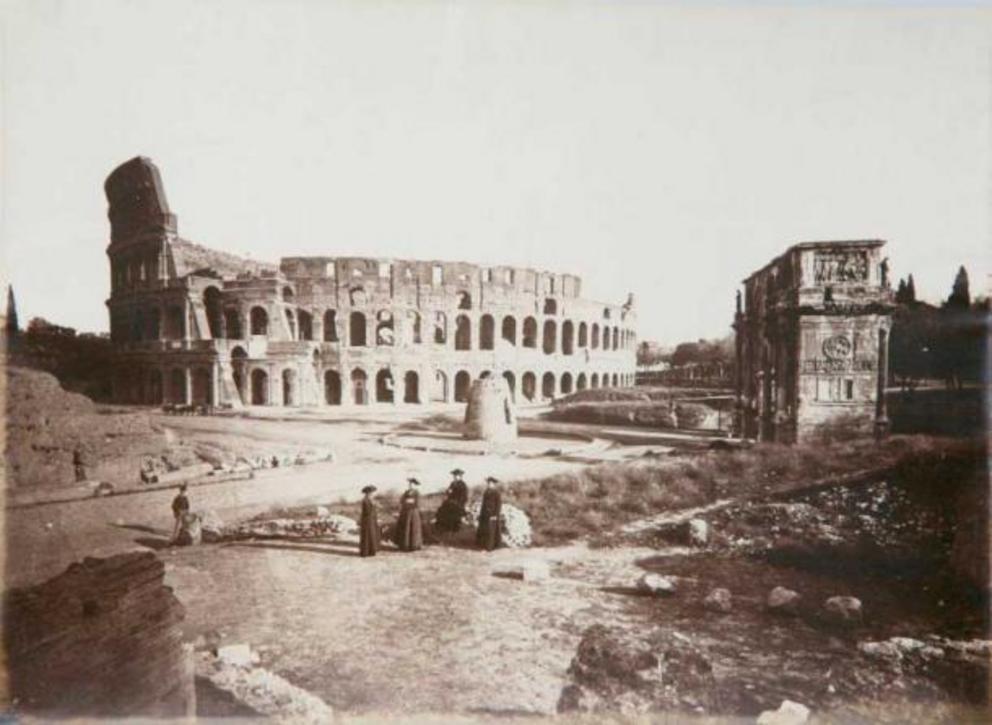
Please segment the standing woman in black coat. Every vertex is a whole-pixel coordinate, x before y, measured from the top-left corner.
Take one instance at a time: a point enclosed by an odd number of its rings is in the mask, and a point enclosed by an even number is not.
[[[373,494],[377,490],[375,486],[369,485],[361,489],[364,496],[362,503],[360,525],[360,557],[376,556],[380,543],[380,530],[377,518],[377,507],[373,499]]]
[[[501,544],[501,494],[496,485],[499,481],[491,476],[486,479],[487,487],[483,495],[478,521],[477,538],[477,546],[481,549],[489,551],[496,550]]]

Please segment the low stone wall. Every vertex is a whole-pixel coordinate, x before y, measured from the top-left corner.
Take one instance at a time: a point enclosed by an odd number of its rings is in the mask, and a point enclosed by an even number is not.
[[[9,682],[7,711],[47,717],[179,717],[195,714],[192,648],[183,644],[180,624],[186,612],[164,581],[164,564],[151,552],[132,552],[103,559],[87,558],[70,566],[63,574],[36,586],[8,591],[5,597],[4,636]]]

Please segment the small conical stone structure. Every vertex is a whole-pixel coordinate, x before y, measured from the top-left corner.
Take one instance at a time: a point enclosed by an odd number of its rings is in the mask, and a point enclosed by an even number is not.
[[[494,375],[474,382],[470,390],[465,417],[464,437],[468,439],[496,442],[503,442],[515,440],[518,434],[516,416],[507,381],[501,376]]]

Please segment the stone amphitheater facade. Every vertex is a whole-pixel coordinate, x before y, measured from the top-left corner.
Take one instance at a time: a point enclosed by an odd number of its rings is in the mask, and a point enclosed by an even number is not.
[[[579,277],[507,266],[484,267],[468,263],[346,257],[285,257],[276,265],[246,259],[181,240],[155,164],[139,156],[114,169],[105,183],[111,227],[111,294],[107,303],[116,357],[114,396],[118,401],[143,404],[324,406],[395,405],[466,401],[472,381],[492,375],[504,376],[517,403],[545,400],[587,388],[626,386],[634,383],[636,340],[633,296],[619,306],[582,299]]]

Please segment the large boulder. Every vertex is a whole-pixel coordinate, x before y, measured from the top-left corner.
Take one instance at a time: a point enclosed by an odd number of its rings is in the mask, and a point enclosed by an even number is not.
[[[674,593],[676,589],[676,584],[673,578],[651,573],[646,573],[637,580],[636,586],[638,590],[647,594],[656,595],[666,595]]]
[[[716,588],[709,593],[703,601],[703,606],[708,610],[722,613],[726,613],[732,611],[732,594],[728,589],[722,588]]]
[[[824,609],[826,617],[829,621],[839,624],[847,624],[860,623],[862,620],[862,604],[860,600],[851,596],[835,596],[827,599],[824,604]]]
[[[529,517],[523,510],[513,505],[504,503],[501,508],[501,515],[500,520],[503,545],[508,548],[525,548],[531,546],[533,538],[532,529]],[[465,523],[473,528],[477,526],[482,501],[476,501],[469,505],[466,510]]]
[[[794,615],[798,613],[798,605],[801,597],[798,593],[785,587],[777,586],[769,594],[767,600],[767,606],[770,611],[777,614]]]

